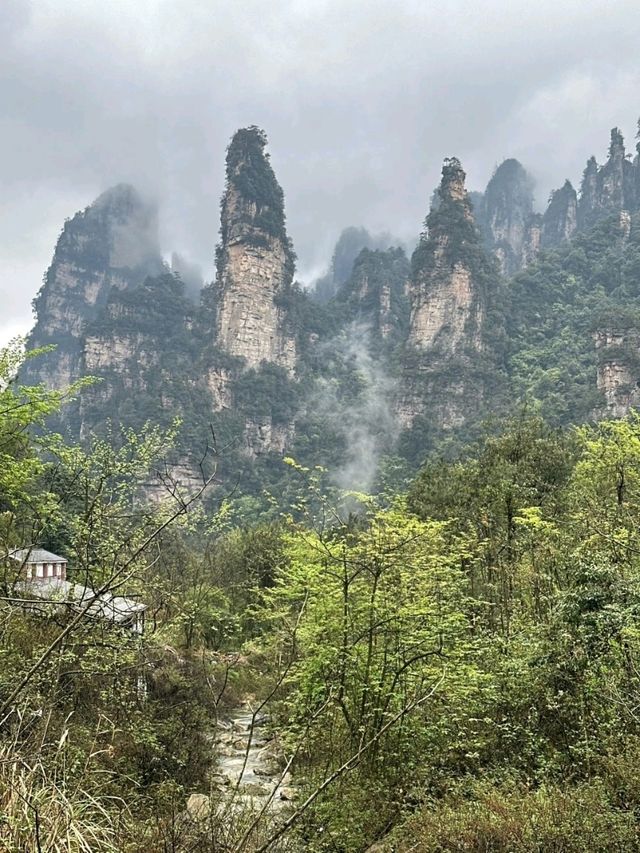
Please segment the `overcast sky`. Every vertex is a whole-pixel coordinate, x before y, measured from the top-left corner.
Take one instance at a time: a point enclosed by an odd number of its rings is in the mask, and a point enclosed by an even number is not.
[[[267,131],[274,168],[285,192],[289,228],[299,257],[299,277],[309,280],[324,267],[340,229],[353,223],[409,239],[418,232],[444,156],[460,156],[472,189],[483,188],[498,162],[514,155],[535,175],[540,204],[567,176],[577,182],[589,154],[604,159],[610,126],[620,125],[631,149],[640,105],[640,6],[637,0],[382,0],[0,0],[0,343],[31,326],[30,301],[38,290],[63,222],[112,184],[126,180],[159,198],[163,251],[178,250],[202,265],[211,277],[226,145],[235,128],[257,123]]]

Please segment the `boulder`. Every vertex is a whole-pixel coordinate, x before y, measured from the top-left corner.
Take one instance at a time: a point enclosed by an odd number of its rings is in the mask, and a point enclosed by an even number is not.
[[[191,819],[195,821],[204,821],[210,816],[211,810],[211,805],[209,796],[201,793],[192,793],[187,800],[186,809],[188,814]]]

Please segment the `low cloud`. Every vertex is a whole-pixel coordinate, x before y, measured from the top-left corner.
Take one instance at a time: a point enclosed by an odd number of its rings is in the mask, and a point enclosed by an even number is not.
[[[610,126],[621,125],[630,143],[638,112],[640,20],[635,0],[567,0],[563,3],[492,0],[474,5],[465,0],[441,4],[412,0],[391,4],[377,0],[287,0],[270,6],[259,0],[242,3],[154,0],[142,3],[63,0],[4,0],[0,26],[3,48],[0,58],[1,257],[2,261],[0,336],[6,337],[9,323],[29,324],[30,307],[63,221],[112,184],[127,180],[160,198],[163,251],[178,251],[212,276],[226,143],[237,127],[256,123],[269,133],[273,165],[285,191],[289,228],[304,272],[325,266],[338,233],[347,225],[362,225],[374,232],[388,230],[407,240],[418,231],[445,155],[460,156],[473,189],[483,187],[498,161],[516,155],[537,177],[540,200],[567,177],[577,180],[589,154],[605,155]]]
[[[329,472],[338,488],[369,493],[374,485],[382,456],[392,450],[399,433],[399,427],[392,408],[394,393],[394,382],[371,352],[371,329],[366,323],[353,321],[337,336],[324,345],[335,361],[350,370],[354,391],[346,396],[340,391],[338,381],[332,376],[321,377],[317,382],[316,389],[308,405],[327,426],[344,441],[345,449],[340,467]]]

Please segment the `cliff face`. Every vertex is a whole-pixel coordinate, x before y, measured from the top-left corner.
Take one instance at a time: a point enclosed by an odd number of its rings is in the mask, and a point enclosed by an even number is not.
[[[352,274],[337,294],[337,301],[346,307],[350,320],[366,324],[371,330],[375,338],[391,342],[399,340],[404,337],[407,328],[409,306],[406,293],[409,285],[410,273],[410,265],[403,250],[398,248],[393,248],[386,251],[363,249],[354,261]]]
[[[263,362],[279,364],[292,374],[296,364],[296,349],[295,336],[279,299],[292,284],[295,257],[286,232],[283,195],[265,152],[266,136],[256,127],[237,131],[227,151],[226,188],[222,203],[221,226],[221,241],[217,251],[216,335],[218,346],[230,355],[244,359],[246,368],[257,367]]]
[[[167,425],[176,417],[182,418],[180,465],[189,467],[184,452],[197,432],[200,446],[213,416],[227,424],[230,435],[240,428],[240,450],[251,457],[283,449],[292,434],[292,417],[279,406],[278,394],[292,379],[297,360],[295,330],[289,314],[293,303],[301,297],[292,285],[294,255],[285,229],[282,193],[264,151],[266,139],[262,132],[253,127],[235,134],[227,155],[227,184],[222,206],[221,242],[217,252],[217,282],[205,289],[200,309],[186,295],[195,296],[201,283],[197,269],[174,253],[172,264],[175,274],[169,274],[158,249],[156,211],[143,203],[131,186],[116,186],[65,225],[44,285],[36,301],[37,321],[29,342],[31,348],[56,343],[55,352],[28,362],[21,380],[61,388],[88,374],[100,380],[82,392],[80,400],[65,411],[65,425],[80,436],[107,429],[107,421],[140,429],[146,421]],[[280,370],[268,395],[259,393],[269,367]]]
[[[458,159],[445,160],[439,192],[439,206],[427,216],[426,228],[412,257],[411,310],[408,340],[417,349],[428,352],[437,348],[449,355],[469,346],[478,350],[481,346],[480,328],[483,316],[482,299],[472,277],[473,250],[480,252],[479,237],[474,221],[470,202],[465,187],[465,175]]]
[[[269,455],[288,452],[308,464],[343,465],[345,457],[370,470],[364,456],[388,452],[399,437],[398,452],[409,460],[468,436],[487,414],[526,398],[542,401],[547,419],[564,425],[596,414],[619,416],[640,403],[640,314],[635,310],[640,293],[640,219],[629,207],[638,202],[638,160],[629,164],[620,136],[613,135],[609,161],[601,170],[593,159],[587,167],[579,203],[569,181],[553,194],[544,216],[532,212],[531,181],[517,161],[507,161],[495,173],[485,195],[469,198],[461,165],[455,158],[445,161],[442,180],[410,265],[402,249],[363,249],[354,261],[346,250],[333,256],[343,281],[337,294],[322,306],[292,281],[294,254],[286,232],[282,192],[265,153],[266,137],[256,127],[239,131],[229,145],[215,283],[205,286],[199,307],[185,295],[185,283],[193,296],[202,282],[193,265],[174,255],[172,276],[163,264],[157,247],[155,213],[130,187],[115,187],[66,224],[36,304],[38,314],[30,345],[56,344],[55,353],[29,361],[22,378],[60,388],[88,373],[102,381],[84,390],[77,405],[66,410],[65,425],[80,435],[107,430],[107,421],[139,429],[148,421],[167,426],[177,416],[183,421],[173,465],[185,482],[199,477],[199,467],[189,461],[189,452],[203,449],[213,428],[229,459],[221,464],[229,478],[275,464]],[[529,265],[503,287],[497,260],[509,271]],[[535,262],[540,248],[555,249]],[[257,490],[260,475],[251,474]]]
[[[103,398],[105,394],[119,398],[121,390],[127,398],[135,391],[138,410],[142,413],[144,409],[140,395],[153,400],[156,412],[164,406],[177,382],[187,385],[196,381],[195,361],[197,350],[192,337],[194,308],[184,294],[184,285],[176,276],[166,273],[156,277],[149,277],[138,288],[126,290],[112,290],[100,317],[87,326],[84,338],[84,360],[86,372],[91,375],[106,380],[96,387]],[[174,414],[181,414],[180,406],[169,406]],[[118,399],[116,406],[125,401]]]
[[[604,329],[596,332],[595,339],[597,362],[597,387],[604,399],[604,408],[594,414],[599,418],[621,418],[626,416],[632,408],[640,407],[640,329]]]
[[[398,410],[401,421],[407,427],[428,408],[437,426],[447,428],[461,425],[483,395],[483,381],[475,374],[491,348],[488,314],[493,318],[496,298],[499,291],[499,274],[495,265],[484,250],[474,221],[471,204],[465,188],[465,175],[458,160],[454,158],[445,161],[438,195],[440,204],[427,217],[426,228],[412,257],[412,279],[410,287],[411,311],[408,336],[407,369]]]
[[[83,374],[83,336],[87,325],[97,318],[106,304],[112,290],[124,290],[140,284],[147,275],[159,273],[163,266],[157,240],[157,221],[155,208],[143,202],[131,186],[119,185],[101,195],[94,203],[65,223],[42,287],[34,303],[37,319],[29,340],[30,348],[55,343],[56,350],[26,367],[25,381],[38,380],[53,388],[62,388]]]
[[[497,259],[503,275],[509,276],[521,269],[533,251],[532,246],[536,241],[536,237],[531,233],[533,216],[533,181],[521,164],[516,159],[507,159],[497,169],[488,184],[477,211],[477,217],[486,245],[491,248]]]
[[[149,423],[167,429],[179,419],[176,447],[165,460],[165,469],[140,487],[147,499],[157,500],[166,495],[162,477],[170,477],[184,494],[194,491],[203,481],[199,465],[214,405],[200,370],[200,344],[194,332],[195,305],[185,294],[185,285],[177,275],[166,273],[148,278],[136,288],[112,289],[100,316],[86,327],[83,348],[84,370],[99,381],[83,390],[79,402],[80,438],[93,434],[117,436],[120,427],[144,431]]]
[[[618,128],[611,130],[611,139],[608,158],[605,164],[599,168],[594,157],[590,158],[584,171],[578,208],[578,226],[583,229],[588,228],[607,216],[618,213],[624,210],[631,212],[637,210],[640,200],[637,196],[636,188],[638,179],[636,166],[627,159],[623,137]]]
[[[577,229],[577,193],[568,179],[561,189],[553,191],[546,211],[543,216],[540,244],[540,248],[545,249],[552,248],[571,238]]]

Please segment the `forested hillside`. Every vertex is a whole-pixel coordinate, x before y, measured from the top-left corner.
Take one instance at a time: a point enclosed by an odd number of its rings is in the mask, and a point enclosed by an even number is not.
[[[347,229],[338,240],[329,271],[310,293],[295,281],[295,252],[287,231],[283,193],[270,162],[265,132],[253,127],[238,130],[228,147],[214,282],[204,286],[198,305],[188,296],[178,274],[164,266],[158,246],[156,211],[130,187],[116,187],[66,224],[35,306],[37,320],[28,345],[55,347],[23,368],[23,381],[58,389],[87,375],[100,379],[67,408],[59,426],[73,438],[152,423],[169,426],[177,415],[181,422],[172,464],[186,483],[199,477],[199,459],[213,432],[226,451],[217,478],[246,497],[247,512],[269,514],[264,488],[287,494],[291,478],[283,474],[283,455],[332,469],[336,484],[369,490],[379,488],[392,467],[398,487],[429,454],[456,454],[479,434],[487,417],[506,417],[525,406],[555,425],[583,423],[605,415],[624,416],[637,401],[639,335],[637,308],[640,160],[629,161],[619,129],[613,129],[606,163],[588,160],[579,196],[569,182],[552,194],[545,214],[535,213],[532,180],[518,160],[508,159],[497,168],[484,193],[468,193],[462,164],[454,157],[445,161],[441,180],[411,259],[385,235],[373,237],[363,229]]]
[[[131,187],[117,186],[66,223],[35,306],[37,322],[25,348],[18,341],[0,354],[0,849],[10,851],[226,853],[405,853],[640,850],[640,309],[640,161],[626,156],[620,131],[613,130],[607,162],[588,161],[579,195],[568,182],[536,213],[530,176],[513,158],[498,167],[484,193],[469,193],[461,161],[450,156],[411,257],[387,235],[345,230],[314,293],[298,284],[280,184],[270,163],[265,132],[253,126],[236,132],[228,148],[215,277],[199,294],[162,260],[154,210]]]
[[[117,450],[97,437],[85,448],[71,446],[41,426],[63,401],[58,393],[12,385],[18,354],[4,354],[0,401],[3,585],[0,613],[2,635],[0,800],[3,811],[0,838],[4,848],[108,851],[187,850],[365,850],[378,841],[377,850],[637,850],[637,811],[640,806],[638,699],[640,576],[640,421],[638,416],[562,431],[526,415],[498,425],[460,460],[428,462],[405,495],[343,495],[325,487],[326,472],[285,460],[298,487],[293,512],[279,512],[270,523],[237,526],[232,493],[204,512],[199,493],[213,487],[204,480],[187,495],[162,466],[176,433],[128,434]],[[67,556],[72,577],[100,593],[118,589],[148,605],[144,635],[92,618],[91,604],[69,608],[25,596],[12,549],[33,542]],[[242,702],[252,726],[268,727],[270,764],[257,783],[229,787],[219,724]],[[151,477],[165,496],[151,506],[131,500]],[[263,807],[270,780],[290,779],[272,806]]]

